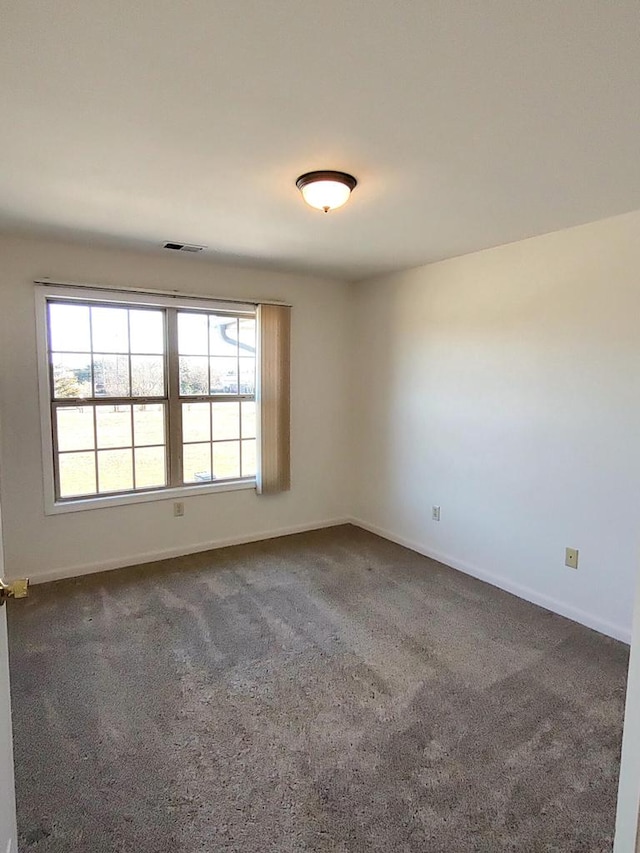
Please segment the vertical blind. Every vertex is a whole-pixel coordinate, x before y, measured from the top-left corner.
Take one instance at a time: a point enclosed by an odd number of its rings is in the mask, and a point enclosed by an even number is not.
[[[258,445],[259,459],[257,481],[257,494],[273,494],[289,490],[291,482],[290,461],[290,340],[291,310],[288,306],[261,304],[257,310],[257,320],[260,357],[260,377],[258,398],[260,431]]]

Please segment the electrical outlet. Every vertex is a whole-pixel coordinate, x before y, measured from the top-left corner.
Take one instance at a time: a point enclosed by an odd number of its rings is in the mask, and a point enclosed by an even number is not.
[[[185,507],[183,502],[174,502],[174,517],[183,517],[185,512]]]
[[[578,567],[578,560],[579,552],[577,549],[567,548],[565,550],[565,565],[570,568],[577,569]]]
[[[433,507],[432,505],[432,520],[440,522],[440,506],[438,506],[434,505]]]

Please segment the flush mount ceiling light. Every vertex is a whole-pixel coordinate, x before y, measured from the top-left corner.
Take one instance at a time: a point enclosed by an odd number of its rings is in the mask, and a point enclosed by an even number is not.
[[[343,205],[347,202],[352,191],[357,184],[356,178],[349,174],[337,171],[324,170],[311,172],[304,174],[297,179],[296,184],[307,204],[326,213]]]

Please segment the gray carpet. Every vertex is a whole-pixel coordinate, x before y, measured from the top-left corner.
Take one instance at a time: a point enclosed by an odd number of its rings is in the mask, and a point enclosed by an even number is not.
[[[41,853],[191,853],[195,851],[241,851],[245,853],[404,851],[463,853],[470,851],[611,851],[627,660],[627,647],[356,528],[345,526],[33,588],[31,599],[9,608],[20,850]]]

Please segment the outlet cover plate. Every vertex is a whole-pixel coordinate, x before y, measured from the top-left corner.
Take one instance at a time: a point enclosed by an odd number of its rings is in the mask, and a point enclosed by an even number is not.
[[[578,569],[578,559],[579,553],[578,549],[569,548],[567,547],[565,551],[565,565],[570,568],[574,569]]]

